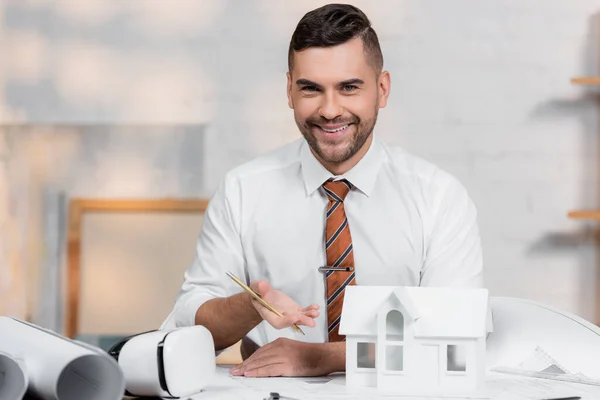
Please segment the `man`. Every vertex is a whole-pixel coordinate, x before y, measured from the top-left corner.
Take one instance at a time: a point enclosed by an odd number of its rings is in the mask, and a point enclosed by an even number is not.
[[[217,352],[247,337],[258,346],[257,350],[231,371],[232,375],[257,376],[312,376],[345,370],[345,343],[338,331],[345,286],[354,284],[383,285],[478,287],[482,286],[482,256],[475,207],[464,189],[453,177],[427,162],[381,142],[373,133],[379,109],[385,107],[390,91],[390,74],[382,70],[383,60],[377,36],[363,12],[353,6],[332,4],[310,11],[301,20],[292,36],[288,56],[287,91],[289,104],[303,138],[228,173],[210,202],[198,240],[196,260],[187,271],[171,317],[177,326],[201,324],[212,332]],[[227,270],[246,282],[284,315],[280,317],[265,308],[244,292],[226,274]],[[306,337],[288,328],[294,323],[301,325]]]

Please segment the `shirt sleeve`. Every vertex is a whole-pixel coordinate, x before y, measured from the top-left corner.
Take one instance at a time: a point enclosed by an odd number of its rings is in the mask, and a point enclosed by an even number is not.
[[[190,326],[195,325],[195,316],[199,307],[207,301],[216,298],[227,297],[242,291],[225,273],[230,271],[245,282],[245,264],[239,231],[240,211],[239,193],[240,189],[236,179],[226,177],[219,186],[209,203],[203,219],[202,226],[197,240],[194,260],[185,272],[182,286],[176,297],[174,309],[169,317],[172,321],[171,325],[175,327]]]
[[[483,269],[481,241],[477,219],[477,210],[464,187],[453,177],[446,175],[445,184],[440,186],[440,190],[434,192],[434,206],[433,221],[426,247],[425,261],[421,273],[421,286],[469,287],[474,288],[483,287]]]

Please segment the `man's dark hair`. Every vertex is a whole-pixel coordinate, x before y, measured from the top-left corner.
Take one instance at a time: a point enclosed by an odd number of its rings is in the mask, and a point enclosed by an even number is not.
[[[312,47],[331,47],[342,44],[357,37],[361,37],[366,57],[377,73],[381,72],[383,65],[383,58],[378,38],[367,16],[361,10],[354,6],[345,4],[328,4],[307,13],[299,22],[291,38],[288,54],[288,67],[291,72],[294,62],[294,52],[303,50]]]

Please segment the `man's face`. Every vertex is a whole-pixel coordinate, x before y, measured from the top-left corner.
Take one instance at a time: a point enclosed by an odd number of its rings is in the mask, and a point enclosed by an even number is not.
[[[288,73],[288,98],[290,107],[294,109],[294,117],[298,128],[309,144],[314,153],[327,165],[339,165],[349,160],[361,150],[369,138],[375,125],[379,108],[385,107],[389,91],[389,74],[385,72],[378,74],[369,63],[363,49],[362,39],[358,38],[334,47],[322,48],[310,48],[295,53],[293,70]]]

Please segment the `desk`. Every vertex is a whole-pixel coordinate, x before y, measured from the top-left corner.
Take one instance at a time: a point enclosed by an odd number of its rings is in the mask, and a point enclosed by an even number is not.
[[[351,392],[347,392],[345,384],[345,378],[343,374],[326,377],[308,378],[241,378],[228,376],[228,366],[218,366],[214,382],[201,393],[192,396],[180,398],[183,400],[203,400],[207,399],[232,400],[261,400],[269,397],[269,392],[277,392],[281,395],[300,400],[401,400],[444,400],[436,397],[385,396],[378,394],[374,388],[364,388]],[[600,386],[575,384],[543,379],[521,377],[497,373],[489,372],[487,382],[487,387],[490,400],[539,400],[543,399],[570,396],[581,396],[581,400],[600,400]],[[141,398],[124,397],[128,400],[141,399]],[[463,400],[454,396],[453,400]]]
[[[538,345],[547,350],[570,371],[597,377],[597,366],[600,359],[600,328],[577,317],[538,303],[520,299],[508,298],[492,298],[491,302],[494,320],[494,332],[487,338],[487,366],[500,365],[512,366],[519,365]],[[270,392],[277,392],[282,395],[302,400],[306,399],[317,400],[323,399],[374,400],[379,399],[392,400],[392,397],[378,395],[375,389],[368,388],[347,393],[344,375],[319,383],[308,383],[301,378],[290,379],[286,378],[241,378],[229,376],[227,366],[218,366],[214,382],[201,393],[189,398],[193,400],[213,399],[258,400],[268,397]],[[486,380],[490,400],[537,400],[560,397],[581,396],[582,400],[600,400],[600,386],[578,384],[544,379],[530,378],[489,371]],[[405,396],[395,398],[405,400],[412,400]]]

